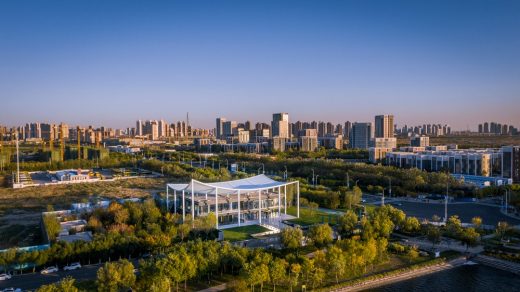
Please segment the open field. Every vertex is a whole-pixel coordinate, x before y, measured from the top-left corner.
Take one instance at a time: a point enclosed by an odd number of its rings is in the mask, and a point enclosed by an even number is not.
[[[244,226],[232,228],[227,229],[223,230],[224,235],[224,239],[232,242],[236,241],[240,241],[253,238],[250,236],[253,234],[269,231],[270,230],[266,228],[258,225],[251,225],[249,226]]]
[[[24,246],[37,244],[41,244],[40,231],[40,220],[41,212],[46,210],[49,205],[56,209],[70,208],[71,203],[80,202],[85,202],[94,197],[111,198],[141,198],[150,197],[152,193],[163,191],[166,181],[164,178],[135,178],[137,179],[123,180],[112,182],[103,182],[83,184],[57,185],[53,186],[25,188],[21,189],[0,188],[0,249],[18,246]]]
[[[318,224],[327,223],[335,224],[337,221],[337,215],[327,213],[317,210],[312,210],[305,208],[300,208],[300,218],[296,218],[287,221],[303,226]],[[297,211],[296,207],[290,207],[286,210],[289,215],[295,216],[297,215]]]

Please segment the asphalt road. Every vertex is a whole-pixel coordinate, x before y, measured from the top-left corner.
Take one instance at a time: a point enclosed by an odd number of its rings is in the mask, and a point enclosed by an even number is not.
[[[10,280],[0,281],[0,289],[10,288],[8,287],[20,288],[24,290],[33,290],[39,288],[40,286],[57,282],[66,277],[71,276],[78,281],[93,279],[95,279],[97,274],[97,270],[104,264],[100,264],[96,265],[84,266],[81,268],[76,270],[70,271],[64,271],[60,270],[59,272],[45,275],[40,274],[39,272],[32,274],[14,275]]]
[[[505,221],[512,225],[520,225],[520,220],[506,216],[500,212],[500,207],[496,206],[482,205],[474,203],[457,203],[448,205],[448,217],[454,215],[458,215],[464,223],[470,223],[473,217],[478,216],[482,218],[485,225],[495,225],[500,221]],[[434,203],[426,203],[401,201],[401,206],[394,205],[394,207],[401,209],[409,216],[413,216],[424,219],[431,219],[434,214],[440,217],[444,217],[444,204]]]
[[[100,264],[88,265],[76,270],[70,271],[63,271],[61,266],[57,273],[43,275],[38,272],[34,273],[19,275],[14,275],[10,280],[0,281],[0,290],[11,287],[16,288],[20,288],[24,290],[34,290],[44,285],[55,283],[68,276],[72,276],[77,281],[92,280],[96,279],[98,269],[104,265],[104,263]],[[132,260],[134,267],[138,266],[138,260]]]

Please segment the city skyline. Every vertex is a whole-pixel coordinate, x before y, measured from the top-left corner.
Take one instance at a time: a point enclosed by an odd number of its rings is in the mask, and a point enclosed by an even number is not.
[[[400,2],[351,3],[342,1],[318,2],[286,2],[264,1],[260,4],[229,1],[199,5],[188,2],[156,2],[153,6],[136,2],[78,2],[71,3],[49,2],[25,6],[17,2],[1,2],[0,7],[0,33],[6,41],[0,50],[3,61],[0,71],[1,124],[16,125],[29,121],[44,121],[86,125],[93,123],[121,128],[131,125],[135,119],[155,119],[180,120],[190,111],[193,127],[213,127],[215,116],[226,116],[238,120],[267,121],[273,112],[291,112],[292,120],[371,121],[374,114],[395,114],[397,124],[447,123],[457,130],[477,130],[478,123],[488,120],[520,126],[520,117],[515,111],[519,106],[520,46],[514,30],[520,26],[519,3],[503,1],[494,3],[483,1],[439,1],[434,3]]]

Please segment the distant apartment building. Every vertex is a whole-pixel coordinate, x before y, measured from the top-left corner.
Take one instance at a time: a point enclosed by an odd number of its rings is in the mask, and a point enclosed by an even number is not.
[[[280,152],[284,152],[286,149],[286,145],[289,139],[280,137],[277,136],[270,139],[270,145],[272,150],[275,151]]]
[[[502,176],[505,178],[513,179],[513,183],[520,183],[520,146],[506,146],[501,148],[502,154]]]
[[[136,124],[135,133],[136,136],[141,136],[145,135],[143,133],[143,122],[141,120],[137,120]]]
[[[410,140],[410,146],[415,147],[425,147],[429,146],[429,137],[427,136],[423,136],[415,135],[417,136],[413,136]]]
[[[372,138],[372,123],[359,123],[357,122],[352,124],[352,129],[350,135],[350,148],[369,149]]]
[[[273,119],[271,123],[271,137],[278,137],[287,139],[290,138],[289,121],[289,114],[287,113],[276,113],[274,114],[273,115]]]
[[[301,151],[311,152],[316,150],[318,147],[318,140],[317,133],[316,129],[306,129],[304,130],[300,130],[299,134],[299,142]]]
[[[146,121],[143,127],[143,136],[148,136],[150,140],[157,140],[159,137],[159,124],[157,120],[148,120],[150,121]]]
[[[324,137],[319,137],[318,139],[320,143],[320,145],[327,149],[343,149],[343,137],[344,136],[340,135],[329,134]]]
[[[237,122],[235,121],[227,121],[223,122],[223,137],[225,137],[232,136],[237,130]]]
[[[215,135],[217,139],[223,139],[224,135],[224,128],[223,124],[228,120],[225,118],[220,117],[216,119],[216,124]]]
[[[393,138],[394,136],[394,116],[392,115],[377,115],[379,116],[375,116],[375,137],[378,138]]]

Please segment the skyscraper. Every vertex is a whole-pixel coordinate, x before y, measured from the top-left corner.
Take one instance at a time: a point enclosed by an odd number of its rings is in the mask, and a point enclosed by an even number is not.
[[[378,138],[393,138],[394,136],[394,116],[392,115],[377,115],[379,116],[375,116],[375,137]]]
[[[370,145],[370,142],[372,138],[372,123],[359,123],[357,122],[352,124],[352,129],[350,135],[350,147],[353,148],[368,149]]]
[[[289,114],[287,113],[274,113],[273,116],[272,125],[271,136],[274,137],[286,138],[290,138],[289,123]]]
[[[216,134],[215,134],[217,139],[222,139],[223,137],[224,132],[223,128],[223,124],[227,121],[225,118],[220,117],[216,119]]]
[[[137,120],[136,125],[136,135],[139,136],[143,136],[143,124],[141,120]]]

